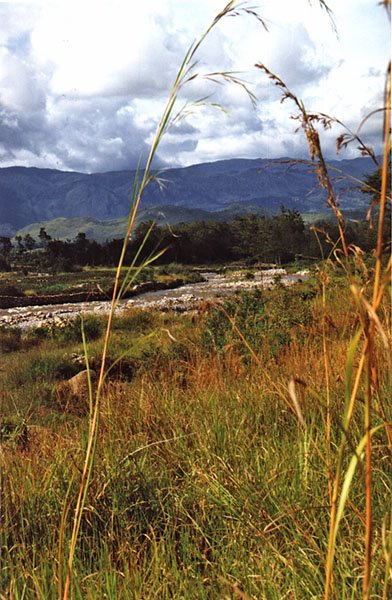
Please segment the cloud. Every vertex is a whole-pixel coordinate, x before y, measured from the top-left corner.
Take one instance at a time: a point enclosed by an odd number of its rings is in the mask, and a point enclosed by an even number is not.
[[[32,53],[38,65],[51,71],[50,87],[53,94],[58,95],[64,94],[74,97],[117,96],[149,96],[168,88],[168,79],[174,75],[173,61],[175,54],[164,30],[164,21],[159,21],[149,12],[136,11],[130,2],[127,10],[123,2],[106,3],[98,2],[93,5],[89,2],[78,3],[76,19],[74,3],[70,3],[53,6],[43,13],[31,35]]]
[[[76,2],[72,0],[48,3],[38,0],[28,3],[0,3],[0,165],[22,164],[88,171],[131,169],[146,155],[177,70],[191,41],[210,23],[213,16],[226,3],[212,3],[208,0],[146,0],[137,5],[126,0]],[[383,58],[388,47],[385,17],[372,6],[373,0],[348,0],[337,5],[335,15],[341,38],[335,37],[328,19],[318,6],[311,9],[307,0],[277,0],[260,8],[260,14],[268,20],[269,33],[253,18],[226,19],[212,32],[198,56],[197,72],[205,73],[221,70],[243,71],[242,77],[258,97],[258,108],[254,109],[240,85],[215,85],[199,76],[184,90],[178,106],[211,95],[210,101],[227,108],[227,113],[207,108],[192,110],[187,120],[171,130],[159,149],[158,160],[162,165],[179,165],[234,156],[239,157],[306,155],[305,144],[290,116],[297,111],[288,101],[281,105],[279,91],[252,65],[261,60],[286,81],[311,110],[318,110],[349,119],[348,125],[354,129],[363,116],[363,111],[379,105],[383,84]],[[374,118],[364,131],[374,145],[380,147],[377,137],[381,118]],[[329,154],[334,154],[335,139],[339,132],[334,130],[325,134],[325,146]],[[364,48],[363,35],[368,36]]]
[[[7,2],[0,2],[0,46],[7,45],[15,49],[30,39],[28,33],[33,28],[38,14],[41,12],[39,7],[32,5],[26,6],[25,2],[22,4]]]
[[[288,24],[284,29],[279,28],[273,36],[268,48],[264,54],[263,61],[271,71],[277,74],[285,81],[288,86],[298,92],[302,91],[303,86],[308,84],[317,85],[321,79],[327,75],[334,65],[331,58],[320,54],[317,47],[317,43],[311,39],[309,32],[302,23]]]

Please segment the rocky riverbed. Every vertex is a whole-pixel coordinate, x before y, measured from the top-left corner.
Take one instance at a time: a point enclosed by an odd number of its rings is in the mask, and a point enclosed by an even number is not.
[[[201,302],[217,298],[224,298],[239,290],[249,290],[259,287],[267,288],[274,285],[277,277],[285,285],[290,285],[309,276],[309,271],[301,271],[289,276],[283,268],[260,271],[251,276],[241,271],[233,272],[228,275],[214,272],[202,272],[204,282],[188,284],[176,289],[147,292],[133,298],[120,301],[116,309],[117,314],[134,307],[141,309],[182,312],[197,310]],[[0,326],[13,327],[18,327],[24,330],[38,327],[55,326],[63,326],[70,320],[81,314],[92,313],[99,315],[107,314],[110,309],[110,302],[94,301],[40,306],[23,306],[4,309],[0,309]]]

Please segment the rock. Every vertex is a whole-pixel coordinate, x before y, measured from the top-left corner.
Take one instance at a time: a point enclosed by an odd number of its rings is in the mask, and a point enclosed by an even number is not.
[[[65,412],[79,416],[83,416],[87,414],[89,410],[89,394],[88,371],[86,370],[81,371],[68,380],[59,382],[54,389],[54,396],[61,409]],[[90,379],[94,394],[96,388],[97,376],[96,371],[90,370]]]

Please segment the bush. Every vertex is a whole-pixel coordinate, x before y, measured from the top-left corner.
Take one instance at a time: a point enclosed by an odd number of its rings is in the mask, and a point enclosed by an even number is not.
[[[58,257],[57,256],[49,260],[45,263],[45,267],[49,269],[51,273],[70,273],[75,272],[81,270],[81,268],[75,265],[70,258]]]
[[[103,327],[102,320],[95,315],[91,314],[83,317],[78,316],[77,318],[71,321],[63,327],[54,327],[52,331],[53,338],[60,340],[58,341],[81,343],[83,341],[82,332],[82,320],[83,322],[83,327],[86,340],[89,341],[97,340],[102,335]]]
[[[194,271],[190,271],[185,274],[186,282],[187,283],[198,283],[206,281],[204,277],[199,273]]]
[[[71,360],[60,355],[50,354],[41,354],[33,358],[30,365],[30,374],[33,381],[43,381],[47,383],[53,381],[60,379],[68,378],[74,375],[78,372],[79,368],[73,364]]]
[[[142,310],[133,310],[128,313],[116,319],[113,324],[113,330],[125,330],[134,333],[144,333],[149,330],[153,327],[156,320],[152,314]]]
[[[265,294],[258,289],[251,292],[242,292],[238,294],[235,301],[229,300],[225,302],[224,309],[234,321],[236,326],[252,349],[257,352],[262,349],[267,350],[271,356],[275,356],[286,345],[290,344],[292,328],[309,323],[311,319],[311,313],[309,303],[305,301],[295,289],[278,288]],[[210,314],[206,320],[204,330],[202,335],[203,343],[212,350],[221,351],[228,345],[235,345],[241,354],[248,355],[248,351],[227,317],[218,306]]]
[[[151,282],[155,280],[154,269],[151,267],[144,267],[143,269],[138,275],[135,282],[136,284],[148,282]]]
[[[1,284],[0,285],[0,296],[15,296],[20,297],[24,295],[22,291],[16,286],[11,284],[3,283]]]
[[[178,263],[173,262],[168,264],[160,266],[159,265],[158,271],[159,275],[171,275],[176,274],[174,275],[182,274],[188,271],[187,267],[183,265]]]
[[[0,271],[5,272],[9,272],[11,269],[11,267],[7,260],[4,257],[0,256]]]

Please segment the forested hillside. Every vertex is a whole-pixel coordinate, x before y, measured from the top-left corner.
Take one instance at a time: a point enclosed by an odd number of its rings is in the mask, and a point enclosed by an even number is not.
[[[254,160],[232,159],[164,171],[160,175],[163,184],[153,180],[146,190],[141,208],[172,205],[187,209],[202,209],[206,211],[219,211],[233,204],[258,207],[269,214],[279,212],[281,205],[302,213],[326,211],[326,192],[317,186],[317,179],[313,166],[288,159],[258,159]],[[128,214],[135,172],[129,171],[90,174],[33,168],[11,167],[0,169],[0,235],[11,235],[26,225],[43,222],[61,217],[92,217],[97,220],[107,220],[121,218]],[[374,165],[369,158],[358,158],[352,160],[330,161],[336,177],[335,186],[340,196],[342,210],[366,211],[366,202],[359,191],[360,184],[349,177],[363,180],[366,174],[374,170]]]

